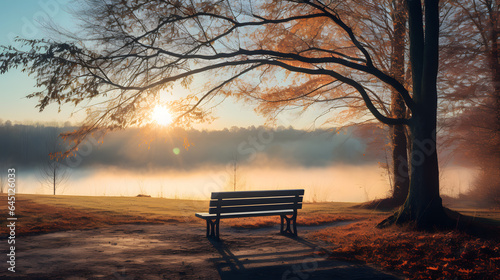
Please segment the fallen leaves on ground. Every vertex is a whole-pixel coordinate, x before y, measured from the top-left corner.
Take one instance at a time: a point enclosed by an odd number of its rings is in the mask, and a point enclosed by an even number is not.
[[[418,232],[399,227],[394,227],[383,229],[377,229],[375,221],[360,221],[353,224],[341,227],[324,229],[312,233],[311,237],[330,243],[331,258],[353,261],[354,260],[376,264],[386,269],[398,271],[411,279],[499,279],[500,271],[500,251],[499,238],[480,238],[457,231],[437,232],[433,233],[425,232]]]

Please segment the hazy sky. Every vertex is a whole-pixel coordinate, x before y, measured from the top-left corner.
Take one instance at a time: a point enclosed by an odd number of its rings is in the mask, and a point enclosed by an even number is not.
[[[47,34],[40,25],[48,19],[66,28],[74,28],[75,22],[68,12],[73,7],[70,0],[0,0],[0,45],[11,45],[15,36],[31,39],[47,37]],[[15,123],[54,122],[62,123],[69,120],[74,124],[79,122],[84,118],[84,113],[70,104],[63,106],[59,114],[57,105],[50,105],[41,114],[35,107],[37,100],[24,98],[26,95],[34,91],[34,80],[18,70],[15,70],[0,76],[0,119],[4,121],[10,120]],[[217,109],[215,115],[218,119],[209,126],[205,125],[199,128],[207,128],[220,129],[233,126],[247,127],[253,125],[258,126],[264,124],[265,119],[255,114],[253,110],[254,106],[248,104],[236,103],[231,99],[227,99]],[[317,113],[311,110],[298,118],[295,113],[284,114],[279,119],[277,124],[287,126],[292,125],[296,128],[309,128],[313,123]]]

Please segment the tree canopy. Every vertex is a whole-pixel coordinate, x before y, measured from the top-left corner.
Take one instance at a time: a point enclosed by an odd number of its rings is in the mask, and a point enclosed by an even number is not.
[[[409,195],[404,206],[394,217],[396,222],[415,221],[422,227],[433,226],[443,222],[445,218],[439,194],[439,174],[436,147],[437,89],[439,30],[439,0],[406,0],[404,7],[408,16],[409,58],[411,65],[411,85],[406,84],[399,76],[387,70],[387,62],[391,57],[374,56],[374,49],[385,44],[374,32],[366,32],[359,19],[342,12],[348,10],[351,1],[276,0],[272,1],[205,1],[87,0],[78,13],[83,23],[78,34],[68,35],[68,41],[62,42],[47,40],[23,40],[29,51],[6,47],[0,55],[0,74],[18,66],[35,76],[40,91],[29,96],[39,98],[39,107],[42,111],[49,103],[72,103],[76,105],[83,101],[96,100],[101,102],[89,108],[87,122],[80,130],[64,135],[78,142],[90,133],[123,128],[143,123],[146,114],[158,100],[161,91],[169,89],[176,81],[187,87],[202,74],[209,78],[201,90],[172,101],[168,106],[177,113],[178,121],[186,124],[208,118],[202,106],[216,95],[235,96],[246,101],[258,101],[260,113],[271,115],[289,106],[308,108],[311,104],[324,103],[329,108],[364,106],[379,121],[385,124],[407,126],[412,144],[409,162],[411,169],[411,182]],[[384,107],[383,92],[392,92],[398,95],[408,112],[396,116]],[[373,19],[377,24],[373,28],[383,28],[385,18]]]
[[[41,111],[50,103],[72,103],[76,105],[83,101],[105,96],[107,100],[98,108],[92,107],[85,134],[97,128],[116,129],[141,123],[145,113],[157,99],[161,90],[169,88],[176,80],[187,86],[201,72],[211,78],[204,91],[187,96],[169,107],[182,114],[183,120],[203,119],[206,115],[200,109],[202,104],[218,93],[237,96],[241,98],[261,101],[260,111],[265,114],[285,106],[307,106],[313,103],[340,101],[336,105],[363,101],[376,118],[387,124],[404,124],[408,120],[394,118],[384,113],[380,107],[379,97],[370,89],[378,82],[397,89],[407,103],[413,108],[413,102],[406,88],[375,63],[368,47],[360,41],[355,31],[334,9],[342,3],[314,1],[274,1],[270,2],[234,1],[192,1],[88,1],[78,13],[81,20],[83,33],[63,43],[46,40],[23,40],[30,50],[25,52],[6,48],[1,58],[1,73],[13,67],[20,67],[36,76],[37,85],[43,89],[29,96],[40,98],[39,107]]]

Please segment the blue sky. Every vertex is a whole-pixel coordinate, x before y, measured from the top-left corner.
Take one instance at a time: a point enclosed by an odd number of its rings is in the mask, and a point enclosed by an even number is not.
[[[13,39],[17,36],[30,39],[47,37],[47,33],[43,30],[41,23],[48,19],[67,28],[75,27],[75,23],[68,11],[70,7],[71,0],[0,0],[0,45],[10,45],[14,43]],[[0,76],[0,119],[4,122],[9,120],[15,123],[57,122],[62,123],[69,121],[75,124],[81,122],[84,117],[84,113],[70,104],[62,107],[59,113],[57,105],[50,105],[41,113],[35,107],[38,101],[34,99],[28,99],[24,96],[36,90],[33,79],[24,73],[15,70]],[[215,115],[218,119],[208,126],[202,126],[217,129],[234,126],[247,127],[253,125],[258,126],[264,124],[264,118],[256,115],[253,111],[253,106],[248,104],[236,103],[229,98],[216,109]],[[313,123],[315,111],[304,115],[297,120],[294,114],[281,116],[276,124],[287,126],[292,125],[297,128],[309,128]]]
[[[44,37],[44,33],[40,25],[43,20],[50,19],[57,23],[67,23],[70,15],[65,12],[68,0],[2,0],[0,3],[0,45],[9,45],[14,44],[14,38],[17,36],[30,39]],[[35,99],[28,99],[24,97],[35,90],[33,79],[18,70],[14,70],[0,76],[0,120],[7,121],[28,123],[35,122],[58,122],[62,123],[68,121],[77,122],[78,118],[69,118],[74,109],[69,107],[65,108],[59,114],[57,106],[49,106],[46,111],[39,113],[35,106],[37,103]]]

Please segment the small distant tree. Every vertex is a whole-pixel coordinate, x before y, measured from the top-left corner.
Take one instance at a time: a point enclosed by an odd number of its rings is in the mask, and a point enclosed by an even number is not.
[[[232,163],[233,169],[233,191],[236,191],[237,179],[237,178],[238,160],[236,155],[233,155],[233,159]]]
[[[40,175],[39,180],[43,187],[50,188],[55,196],[58,190],[60,194],[64,191],[66,182],[69,178],[70,175],[68,167],[58,158],[53,155],[61,150],[62,146],[60,142],[60,138],[58,138],[55,132],[51,137],[50,135],[46,144],[47,152],[47,158],[42,164],[39,169]]]

